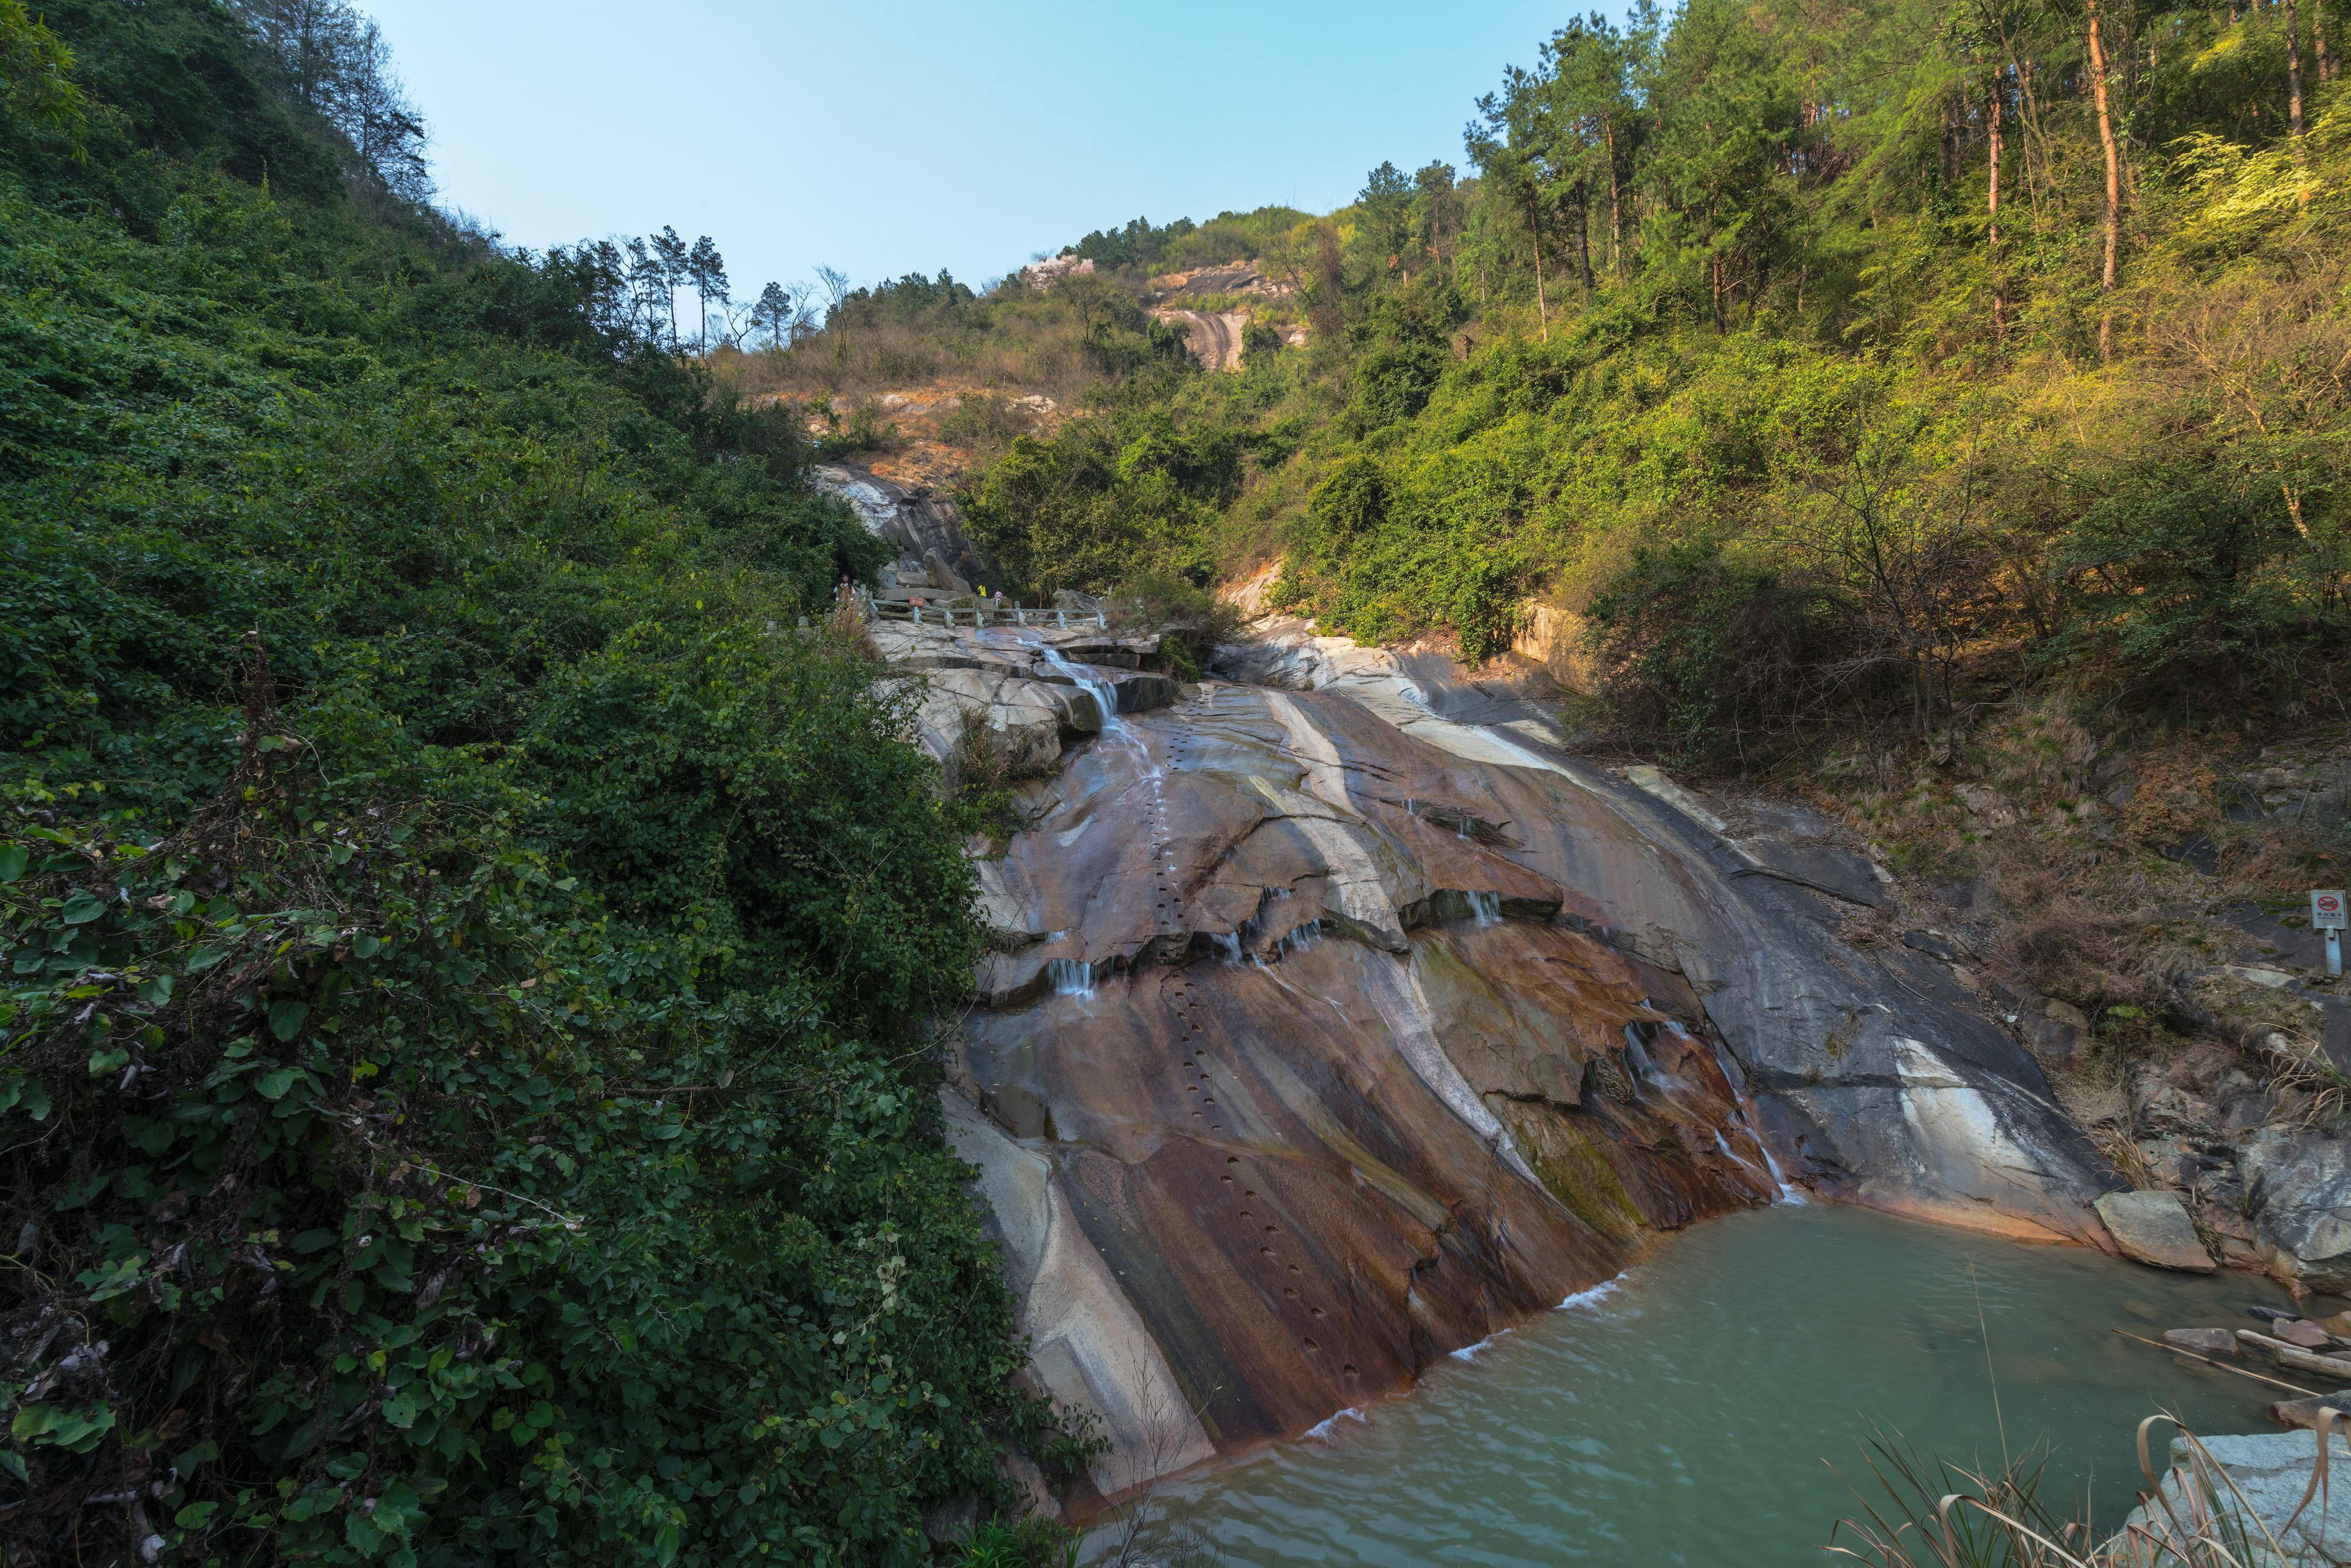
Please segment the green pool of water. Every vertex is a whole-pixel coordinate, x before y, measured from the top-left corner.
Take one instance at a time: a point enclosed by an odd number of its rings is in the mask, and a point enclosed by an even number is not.
[[[1823,1461],[1873,1492],[1862,1448],[1874,1420],[1929,1451],[1998,1467],[2002,1442],[1976,1304],[1979,1291],[2009,1448],[2052,1444],[2049,1484],[2059,1497],[2089,1497],[2102,1526],[2120,1521],[2137,1480],[2132,1433],[2140,1417],[2166,1408],[2204,1432],[2269,1430],[2261,1386],[2115,1337],[2114,1327],[2155,1336],[2172,1326],[2258,1327],[2246,1307],[2291,1305],[2283,1293],[2257,1278],[2174,1275],[2076,1249],[2022,1246],[1843,1207],[1782,1207],[1713,1221],[1677,1237],[1612,1288],[1435,1366],[1412,1392],[1326,1424],[1320,1434],[1188,1479],[1170,1492],[1172,1509],[1207,1530],[1235,1565],[1340,1564],[1817,1564],[1837,1519],[1858,1511],[1853,1491]]]

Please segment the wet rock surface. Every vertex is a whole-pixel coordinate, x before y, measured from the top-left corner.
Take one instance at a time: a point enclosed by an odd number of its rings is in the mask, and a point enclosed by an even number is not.
[[[1945,960],[1897,946],[1848,946],[1839,931],[1863,902],[1771,869],[1773,852],[1830,847],[1806,812],[1739,826],[1553,750],[1550,716],[1521,690],[1459,690],[1417,658],[1298,632],[1276,649],[1224,650],[1217,664],[1283,683],[1175,688],[1173,704],[1113,715],[1029,795],[1029,827],[981,872],[994,938],[946,1090],[956,1145],[984,1171],[1046,1386],[1102,1414],[1115,1450],[1204,1456],[1294,1433],[1407,1382],[1431,1361],[1616,1274],[1661,1230],[1781,1195],[1780,1174],[1828,1196],[2003,1234],[2112,1247],[2089,1202],[2122,1184],[2054,1105],[2033,1057],[1980,1015]],[[1002,644],[968,655],[1019,681],[1022,653]],[[1865,859],[1838,873],[1861,894],[1884,886]],[[948,653],[910,638],[906,657]]]
[[[966,723],[977,720],[994,729],[1013,766],[1037,769],[1057,762],[1065,744],[1099,733],[1107,718],[1165,706],[1181,695],[1176,680],[1141,666],[1156,656],[1157,637],[1122,636],[1099,628],[957,628],[886,620],[871,623],[867,634],[898,683],[924,682],[915,737],[935,758],[948,758],[959,747]]]

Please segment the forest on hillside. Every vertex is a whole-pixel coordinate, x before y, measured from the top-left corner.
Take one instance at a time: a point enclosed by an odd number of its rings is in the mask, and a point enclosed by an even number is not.
[[[1221,580],[1279,560],[1273,601],[1366,642],[1437,634],[1474,664],[1507,650],[1540,604],[1573,614],[1583,633],[1570,671],[1590,726],[1686,762],[1763,766],[1827,730],[1938,736],[1978,705],[2054,676],[2126,706],[2217,722],[2337,705],[2329,669],[2343,639],[2351,146],[2335,16],[2317,5],[1952,4],[1690,3],[1562,26],[1471,108],[1461,165],[1379,166],[1352,205],[1321,219],[1281,211],[1102,229],[1066,248],[1097,266],[1061,304],[1009,281],[987,296],[834,317],[777,358],[810,387],[962,364],[1014,381],[1036,361],[974,347],[1059,339],[1091,412],[1046,438],[982,440],[966,510],[1022,591]],[[1311,323],[1304,349],[1256,340],[1240,373],[1209,377],[1111,346],[1147,327],[1153,276],[1246,256],[1298,291],[1263,318]]]
[[[966,1167],[938,1138],[932,1020],[962,997],[977,940],[966,844],[980,808],[946,789],[853,630],[830,624],[833,585],[886,553],[841,504],[814,495],[797,425],[726,396],[684,346],[718,338],[723,271],[673,234],[524,254],[431,205],[425,127],[369,18],[335,0],[62,0],[40,15],[0,0],[0,1555],[6,1563],[677,1563],[926,1561],[925,1511],[957,1500],[1005,1563],[1052,1546],[1000,1464],[1007,1447],[1067,1466],[1085,1441],[1011,1380],[1025,1358]]]

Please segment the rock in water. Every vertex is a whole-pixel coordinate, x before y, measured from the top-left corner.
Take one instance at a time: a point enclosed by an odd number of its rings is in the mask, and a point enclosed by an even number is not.
[[[2308,1320],[2288,1319],[2273,1322],[2271,1333],[2275,1337],[2306,1350],[2322,1351],[2331,1347],[2332,1339],[2325,1329]]]
[[[2168,1345],[2207,1355],[2235,1357],[2239,1353],[2239,1344],[2232,1331],[2218,1328],[2176,1329],[2166,1331],[2163,1337]]]
[[[2111,1193],[2095,1199],[2095,1207],[2123,1254],[2137,1260],[2162,1268],[2205,1273],[2215,1272],[2217,1266],[2206,1250],[2177,1194],[2162,1191]]]
[[[2338,1435],[2351,1429],[2351,1390],[2342,1390],[2329,1395],[2273,1403],[2268,1409],[2269,1417],[2280,1426],[2308,1430],[2316,1427],[2319,1411],[2327,1407],[2337,1412],[2331,1429]]]

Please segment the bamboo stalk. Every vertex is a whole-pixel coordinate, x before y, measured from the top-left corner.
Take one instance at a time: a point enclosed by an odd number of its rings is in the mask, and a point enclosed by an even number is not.
[[[2239,1367],[2233,1366],[2186,1348],[2147,1339],[2118,1329],[2111,1331],[2122,1337],[2189,1359],[2200,1362],[2220,1370],[2258,1381],[2309,1397],[2326,1397],[2319,1392],[2304,1388]]]

